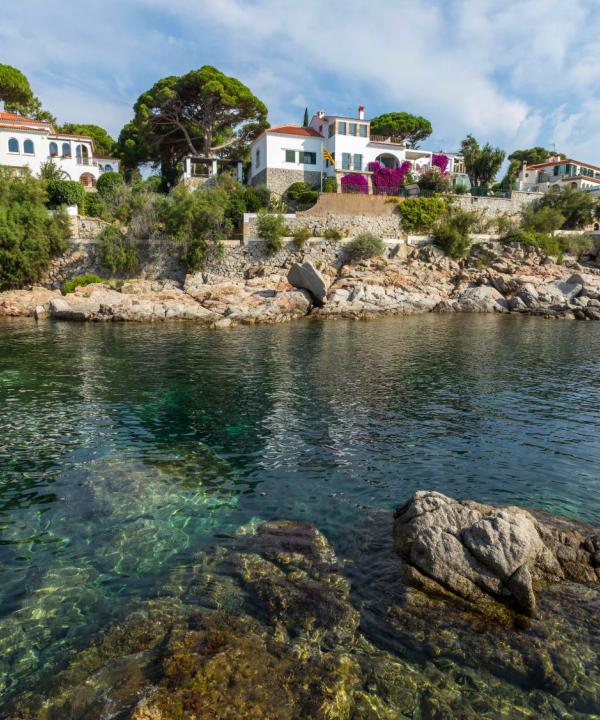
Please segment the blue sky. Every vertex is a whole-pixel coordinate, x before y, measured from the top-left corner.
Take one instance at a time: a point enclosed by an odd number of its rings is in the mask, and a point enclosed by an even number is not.
[[[359,104],[365,104],[368,118],[385,111],[403,110],[427,116],[435,129],[426,147],[453,150],[468,131],[507,150],[541,144],[600,165],[600,0],[302,0],[56,0],[23,0],[3,6],[0,30],[0,61],[22,68],[44,105],[63,122],[97,122],[115,135],[132,114],[132,105],[139,94],[160,78],[210,64],[244,81],[269,107],[271,123],[301,122],[304,107],[342,114],[353,113]]]

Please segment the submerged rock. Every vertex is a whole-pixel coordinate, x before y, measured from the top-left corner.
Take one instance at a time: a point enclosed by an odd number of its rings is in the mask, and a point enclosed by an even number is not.
[[[598,582],[600,578],[595,548],[600,544],[600,533],[586,537],[575,530],[566,531],[541,522],[528,512],[519,508],[498,508],[469,501],[457,501],[438,492],[421,491],[395,512],[394,541],[396,550],[414,569],[462,598],[476,603],[491,600],[509,604],[525,614],[533,614],[536,606],[534,582],[554,582],[566,579]]]

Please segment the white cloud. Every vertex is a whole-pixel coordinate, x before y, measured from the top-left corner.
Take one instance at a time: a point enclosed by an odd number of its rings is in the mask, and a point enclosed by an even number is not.
[[[600,29],[600,10],[585,0],[440,0],[424,3],[419,0],[331,0],[326,3],[315,0],[222,0],[212,3],[189,0],[105,0],[101,3],[64,0],[49,6],[40,0],[28,0],[5,8],[0,35],[1,60],[23,68],[43,100],[61,119],[96,120],[116,133],[129,116],[137,95],[159,78],[210,63],[243,80],[269,105],[271,122],[300,121],[304,105],[349,114],[360,103],[367,104],[367,115],[401,108],[430,117],[434,127],[432,142],[451,148],[468,132],[511,150],[533,144],[551,144],[570,154],[586,150],[586,160],[600,162],[600,134],[588,114],[598,109],[597,89],[600,79],[596,38]]]

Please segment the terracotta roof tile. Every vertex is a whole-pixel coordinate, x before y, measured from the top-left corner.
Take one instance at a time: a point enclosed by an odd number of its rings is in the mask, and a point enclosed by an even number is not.
[[[283,125],[280,126],[269,128],[266,132],[301,136],[322,138],[323,136],[311,127],[307,127],[294,125]]]

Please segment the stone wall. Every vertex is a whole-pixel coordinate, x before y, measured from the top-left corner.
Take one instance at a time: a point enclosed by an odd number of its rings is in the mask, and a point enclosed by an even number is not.
[[[544,196],[544,193],[530,193],[513,191],[510,198],[490,197],[479,197],[468,195],[455,195],[451,196],[455,204],[467,210],[478,210],[482,211],[488,219],[503,215],[514,216],[520,214],[521,210]]]
[[[103,229],[111,224],[98,218],[96,218],[77,216],[76,221],[77,219],[76,225],[73,223],[73,238],[82,242],[91,241],[95,241],[99,236]]]
[[[298,217],[307,215],[312,216],[324,216],[334,213],[345,215],[365,215],[388,216],[393,215],[397,210],[398,198],[378,195],[371,195],[351,193],[346,194],[338,193],[321,193],[315,205],[308,210],[297,213]]]
[[[257,174],[252,180],[252,185],[256,186],[261,185],[265,185],[274,193],[278,195],[283,195],[290,186],[292,184],[296,182],[305,182],[313,186],[320,186],[321,173],[309,170],[290,170],[267,168]]]

